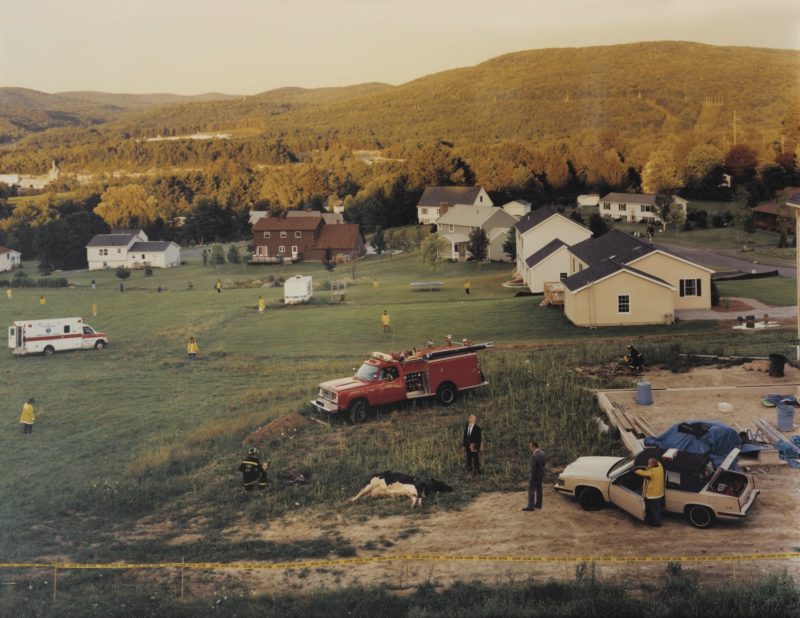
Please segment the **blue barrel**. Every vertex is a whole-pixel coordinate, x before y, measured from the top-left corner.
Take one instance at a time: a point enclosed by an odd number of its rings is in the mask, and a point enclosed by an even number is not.
[[[637,383],[637,387],[636,402],[639,405],[652,405],[653,401],[651,385],[649,381],[641,381]]]
[[[789,432],[793,430],[795,409],[791,404],[779,404],[776,406],[777,414],[777,430],[784,432]]]

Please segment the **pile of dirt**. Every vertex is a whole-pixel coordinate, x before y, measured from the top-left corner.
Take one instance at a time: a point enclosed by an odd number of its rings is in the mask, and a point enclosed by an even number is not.
[[[312,421],[298,413],[292,413],[275,419],[266,425],[259,428],[247,436],[243,441],[243,445],[263,444],[273,439],[296,431],[310,423]]]

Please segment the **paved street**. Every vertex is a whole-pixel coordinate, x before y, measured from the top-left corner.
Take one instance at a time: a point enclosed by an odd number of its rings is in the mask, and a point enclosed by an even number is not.
[[[656,244],[661,245],[678,255],[707,266],[718,271],[763,272],[777,270],[781,276],[795,278],[797,277],[796,268],[783,263],[777,264],[769,264],[750,257],[745,257],[743,253],[741,258],[731,254],[708,248],[688,247],[669,243],[657,242]]]

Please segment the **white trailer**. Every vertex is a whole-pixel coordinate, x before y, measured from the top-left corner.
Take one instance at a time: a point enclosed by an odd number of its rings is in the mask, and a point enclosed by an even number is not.
[[[312,297],[313,293],[312,276],[295,275],[284,282],[284,300],[285,304],[296,304],[308,302]]]
[[[59,318],[35,320],[17,321],[8,329],[8,346],[14,354],[23,354],[40,353],[51,356],[57,351],[89,349],[103,349],[108,344],[108,339],[105,333],[98,332],[79,317],[73,318]]]

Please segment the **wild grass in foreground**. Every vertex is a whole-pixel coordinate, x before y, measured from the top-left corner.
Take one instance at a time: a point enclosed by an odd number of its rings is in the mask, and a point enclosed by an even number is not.
[[[458,583],[444,590],[427,583],[399,596],[389,588],[352,587],[303,595],[289,592],[265,596],[253,595],[248,586],[218,584],[209,586],[209,594],[201,598],[190,596],[184,601],[177,600],[175,584],[143,586],[132,581],[124,574],[113,574],[103,579],[94,574],[81,574],[62,583],[57,602],[53,604],[49,588],[43,580],[29,586],[4,587],[0,608],[4,615],[59,617],[190,617],[215,616],[303,618],[318,616],[441,618],[466,616],[487,617],[631,617],[672,618],[683,617],[734,618],[756,616],[791,618],[800,614],[800,588],[790,576],[783,575],[706,586],[698,584],[691,574],[677,569],[669,570],[658,585],[645,586],[633,581],[603,581],[595,577],[592,565],[578,565],[575,580],[489,585],[479,582]]]

